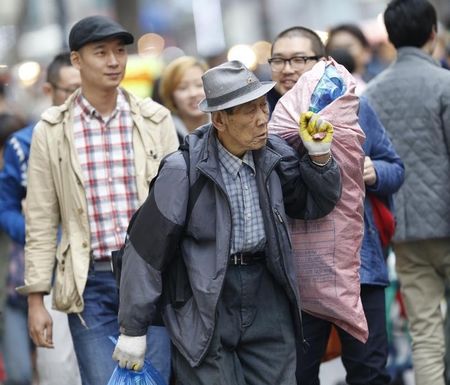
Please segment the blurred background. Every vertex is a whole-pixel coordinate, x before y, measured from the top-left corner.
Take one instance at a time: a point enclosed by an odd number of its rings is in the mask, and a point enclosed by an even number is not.
[[[0,0],[0,112],[16,113],[28,121],[36,121],[50,103],[43,95],[42,90],[46,67],[55,54],[68,49],[67,42],[68,33],[75,22],[84,17],[96,14],[107,15],[117,20],[135,35],[135,43],[129,49],[129,60],[123,86],[132,92],[142,97],[150,96],[155,82],[159,77],[163,68],[172,60],[183,55],[192,55],[205,60],[211,67],[231,59],[241,60],[264,80],[270,79],[270,69],[267,63],[270,53],[271,42],[280,31],[299,24],[314,29],[326,42],[328,30],[342,23],[355,24],[361,28],[370,44],[372,76],[380,73],[395,57],[395,51],[387,39],[382,16],[388,0],[107,0]],[[390,343],[389,369],[396,385],[413,385],[410,341],[407,330],[406,319],[396,298],[399,283],[393,275],[391,285],[387,291],[388,324]],[[438,29],[439,43],[433,56],[450,70],[450,0],[430,0],[436,7],[440,24]],[[345,372],[338,358],[321,366],[321,382],[325,385],[335,385],[344,383]],[[390,262],[390,271],[395,272],[394,265]]]
[[[116,19],[135,35],[136,43],[131,47],[127,75],[123,85],[141,96],[149,96],[154,82],[164,65],[182,54],[194,55],[206,59],[211,66],[228,59],[239,59],[258,72],[261,78],[269,77],[269,69],[266,63],[270,52],[270,41],[283,29],[296,25],[303,25],[316,30],[326,40],[326,30],[340,23],[349,22],[358,24],[366,34],[376,58],[381,65],[390,63],[395,53],[387,40],[381,15],[388,0],[280,0],[29,0],[2,0],[0,10],[0,82],[7,85],[7,99],[28,105],[30,118],[34,119],[42,110],[47,101],[41,101],[40,83],[46,65],[56,53],[67,48],[67,35],[72,25],[81,18],[93,14],[104,14]],[[440,32],[445,35],[450,28],[450,0],[432,0],[438,11],[441,24]]]

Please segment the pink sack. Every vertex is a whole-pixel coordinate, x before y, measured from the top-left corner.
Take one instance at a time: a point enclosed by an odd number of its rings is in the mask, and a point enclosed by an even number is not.
[[[334,210],[324,218],[317,220],[291,220],[290,226],[293,243],[295,263],[302,302],[302,309],[310,314],[330,321],[346,331],[362,342],[368,339],[368,328],[360,297],[360,281],[359,277],[360,251],[364,228],[363,210],[365,190],[363,176],[364,153],[362,147],[365,136],[358,123],[359,98],[354,94],[355,86],[354,79],[344,67],[332,61],[320,61],[309,71],[302,75],[297,84],[278,101],[269,124],[270,131],[281,136],[301,152],[305,151],[298,133],[298,125],[300,113],[308,110],[312,94],[324,71],[326,65],[334,65],[346,85],[346,93],[319,112],[320,116],[332,123],[334,127],[332,154],[340,166],[342,175],[342,195]]]

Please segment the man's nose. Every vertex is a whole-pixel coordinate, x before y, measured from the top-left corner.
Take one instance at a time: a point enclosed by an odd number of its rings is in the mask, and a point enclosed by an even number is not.
[[[289,61],[285,61],[284,64],[282,71],[284,73],[291,73],[295,72],[291,65],[291,62]]]
[[[111,66],[116,66],[120,63],[119,62],[114,52],[111,52],[108,56],[108,65]]]
[[[265,124],[267,123],[269,119],[268,120],[269,114],[267,108],[259,108],[257,114],[257,123],[258,125]]]

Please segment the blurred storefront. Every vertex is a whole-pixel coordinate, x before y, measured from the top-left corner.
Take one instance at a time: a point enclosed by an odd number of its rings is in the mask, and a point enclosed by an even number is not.
[[[116,18],[137,36],[150,32],[160,34],[165,40],[166,46],[177,46],[187,53],[211,56],[218,54],[220,50],[238,44],[252,44],[261,40],[270,40],[280,31],[292,25],[304,25],[323,32],[337,23],[346,22],[364,23],[371,20],[375,20],[385,7],[387,0],[301,0],[131,0],[3,0],[0,10],[0,64],[10,64],[21,60],[46,59],[66,47],[67,33],[74,21],[87,15],[97,13],[109,15]],[[449,0],[431,0],[436,6],[443,21],[449,18],[450,8]]]
[[[2,0],[0,11],[0,77],[4,71],[14,71],[14,67],[26,61],[36,62],[43,68],[55,54],[67,48],[67,34],[74,22],[83,17],[94,14],[105,14],[117,19],[136,36],[136,44],[131,47],[131,54],[137,54],[133,59],[133,67],[142,72],[146,62],[152,62],[147,74],[132,74],[127,83],[137,85],[137,80],[150,82],[139,86],[140,90],[151,89],[151,84],[164,64],[182,54],[196,55],[205,58],[212,64],[216,64],[233,54],[255,64],[265,62],[270,48],[269,42],[282,30],[294,25],[303,25],[322,32],[339,23],[350,22],[359,24],[374,45],[386,39],[381,16],[388,0],[190,0]],[[450,0],[431,0],[437,8],[441,20],[445,25],[450,18]]]

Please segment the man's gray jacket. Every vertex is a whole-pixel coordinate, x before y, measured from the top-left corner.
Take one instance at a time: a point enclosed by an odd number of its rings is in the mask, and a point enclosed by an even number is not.
[[[228,265],[232,230],[230,203],[220,171],[215,133],[212,125],[205,125],[186,138],[189,148],[190,166],[188,172],[185,159],[180,151],[170,155],[163,160],[159,174],[131,230],[123,258],[120,292],[119,320],[121,333],[131,336],[144,335],[160,306],[164,322],[175,346],[193,366],[198,365],[207,351],[215,327],[215,311]],[[301,338],[300,302],[291,254],[291,245],[286,222],[286,214],[297,218],[312,219],[324,216],[333,209],[340,196],[341,190],[340,170],[334,160],[324,167],[318,167],[311,163],[307,155],[302,158],[283,140],[276,136],[271,136],[266,147],[254,152],[256,175],[267,240],[265,251],[267,267],[275,279],[284,289],[291,302],[299,336]],[[190,286],[189,297],[181,306],[165,299],[163,278],[168,265],[180,251],[184,261]],[[185,225],[189,191],[198,178],[206,178],[205,183]]]
[[[420,49],[412,47],[403,47],[398,50],[398,58],[391,66],[369,83],[366,93],[386,130],[397,152],[405,165],[405,182],[394,198],[397,223],[395,241],[407,241],[450,237],[450,71],[443,69],[428,55]]]

